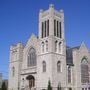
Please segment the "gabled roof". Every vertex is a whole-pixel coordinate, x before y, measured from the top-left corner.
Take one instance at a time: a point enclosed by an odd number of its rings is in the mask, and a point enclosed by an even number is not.
[[[76,50],[74,49],[81,51],[83,49],[87,51],[88,53],[89,51],[84,42],[82,42],[80,46],[72,47],[66,46],[66,61],[67,65],[73,65],[73,50]]]
[[[30,44],[37,40],[38,39],[36,35],[35,37],[35,34],[32,34],[28,40],[25,47]]]
[[[67,65],[73,65],[73,53],[72,55],[73,51],[72,53],[73,49],[78,49],[79,51],[80,46],[72,47],[72,48],[68,46],[66,48],[66,61]]]

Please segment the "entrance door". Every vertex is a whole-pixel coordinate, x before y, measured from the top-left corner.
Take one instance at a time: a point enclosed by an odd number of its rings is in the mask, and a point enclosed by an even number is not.
[[[25,78],[28,80],[29,84],[29,86],[30,90],[31,90],[31,88],[35,87],[35,80],[34,76],[30,75],[29,75]]]

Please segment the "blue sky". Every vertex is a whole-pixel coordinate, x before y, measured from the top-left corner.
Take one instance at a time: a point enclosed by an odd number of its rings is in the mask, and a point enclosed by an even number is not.
[[[9,56],[9,51],[10,45],[15,44],[18,42],[21,42],[26,43],[32,33],[38,34],[38,14],[40,9],[44,9],[44,10],[48,9],[50,3],[54,4],[55,8],[58,10],[63,9],[65,14],[65,31],[66,43],[70,46],[75,46],[80,45],[83,40],[86,44],[89,49],[90,47],[90,0],[0,0],[0,72],[3,73],[3,78],[8,78],[8,74]]]

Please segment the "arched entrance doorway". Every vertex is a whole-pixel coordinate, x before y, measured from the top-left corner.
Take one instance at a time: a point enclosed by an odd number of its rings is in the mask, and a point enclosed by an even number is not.
[[[32,87],[35,87],[35,80],[34,76],[30,75],[29,75],[25,78],[28,80],[29,84],[29,86],[30,90],[31,90]]]

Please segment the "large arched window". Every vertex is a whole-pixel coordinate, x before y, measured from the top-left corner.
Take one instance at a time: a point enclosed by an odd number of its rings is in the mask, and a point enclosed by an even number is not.
[[[15,74],[15,67],[13,65],[12,70],[12,75],[14,78]]]
[[[31,66],[36,66],[36,52],[34,48],[30,48],[29,52],[28,53],[28,62],[27,63],[28,67]]]
[[[42,63],[43,72],[46,72],[46,62],[44,60]]]
[[[81,83],[89,83],[89,73],[88,62],[86,58],[83,58],[81,62]]]
[[[57,72],[61,72],[61,62],[59,60],[57,63]]]

